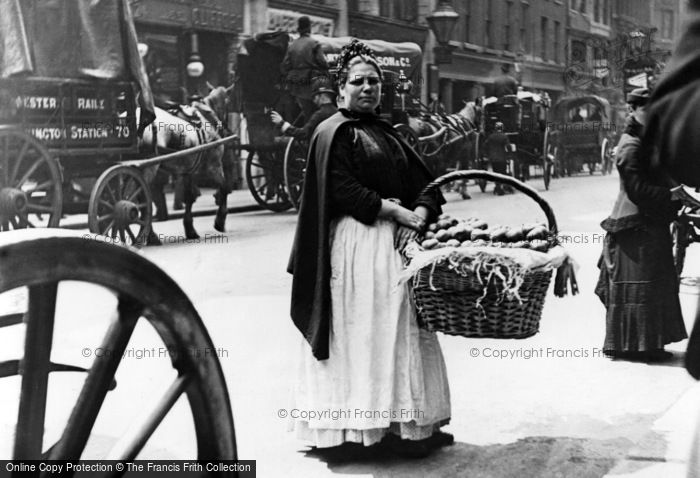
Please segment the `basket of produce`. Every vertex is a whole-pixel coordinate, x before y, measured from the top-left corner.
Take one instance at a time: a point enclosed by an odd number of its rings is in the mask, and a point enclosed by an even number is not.
[[[522,338],[531,336],[538,332],[545,298],[554,270],[558,270],[555,288],[556,295],[565,296],[569,281],[574,294],[577,289],[572,265],[566,252],[557,240],[557,223],[551,207],[534,189],[509,176],[483,171],[456,171],[440,177],[427,186],[426,190],[438,188],[454,180],[478,179],[497,182],[511,186],[536,202],[544,212],[548,224],[525,224],[514,226],[491,226],[485,221],[477,218],[457,219],[443,213],[435,223],[429,225],[422,240],[406,247],[404,253],[408,260],[404,278],[410,281],[421,327],[428,330],[467,337]]]

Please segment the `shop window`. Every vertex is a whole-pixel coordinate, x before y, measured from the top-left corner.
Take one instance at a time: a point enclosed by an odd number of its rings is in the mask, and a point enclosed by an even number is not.
[[[485,0],[485,18],[484,41],[484,45],[491,48],[493,47],[492,16],[492,2],[489,0]]]
[[[512,1],[506,1],[506,11],[504,29],[504,50],[510,51],[512,46],[511,43],[511,28],[512,6]]]
[[[671,10],[661,10],[661,17],[662,20],[661,25],[661,37],[664,39],[672,39],[674,30],[674,12]]]
[[[529,13],[529,5],[526,3],[521,3],[520,33],[519,46],[522,51],[526,53],[530,52],[528,37]]]
[[[548,58],[547,53],[547,44],[548,22],[548,17],[541,17],[541,48],[540,55],[542,59],[546,61]]]
[[[560,55],[561,39],[561,26],[560,22],[556,21],[554,23],[554,61],[558,63],[561,61]]]
[[[181,63],[180,54],[183,48],[179,44],[177,35],[162,33],[142,32],[138,32],[139,41],[148,45],[148,50],[144,58],[144,62],[152,91],[158,101],[166,101],[183,102],[184,98],[182,88],[184,84],[184,78],[182,74],[185,66]]]

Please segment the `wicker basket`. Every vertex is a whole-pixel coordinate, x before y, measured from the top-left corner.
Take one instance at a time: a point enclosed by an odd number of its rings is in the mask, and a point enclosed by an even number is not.
[[[485,294],[483,285],[474,274],[463,276],[448,268],[448,263],[442,262],[421,268],[413,278],[413,294],[417,309],[420,326],[426,330],[467,337],[512,338],[523,338],[531,336],[538,332],[545,297],[553,274],[552,270],[533,270],[526,273],[518,292],[519,297],[510,297],[498,292],[498,285],[493,281],[487,284]],[[523,193],[538,203],[546,215],[551,233],[556,236],[557,226],[553,211],[546,201],[533,189],[512,177],[494,173],[470,170],[453,172],[442,176],[426,186],[425,191],[437,188],[454,180],[480,179],[506,184]]]

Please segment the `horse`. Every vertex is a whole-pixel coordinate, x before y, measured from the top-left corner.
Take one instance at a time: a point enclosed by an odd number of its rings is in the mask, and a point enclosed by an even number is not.
[[[456,113],[448,115],[425,114],[419,117],[409,116],[409,127],[420,138],[430,138],[420,142],[420,150],[424,159],[437,177],[451,169],[460,170],[458,169],[473,167],[477,157],[478,138],[481,127],[481,119],[482,111],[480,105],[476,101],[465,102],[464,107]],[[459,181],[457,189],[464,199],[469,199],[466,182]]]
[[[209,94],[200,101],[193,101],[190,106],[176,105],[167,111],[172,115],[190,123],[189,131],[200,131],[205,144],[230,134],[225,123],[220,118],[227,119],[229,93],[232,87],[214,87],[207,83],[210,89]],[[187,175],[181,175],[178,171],[174,172],[176,188],[180,188],[197,197],[199,193],[198,185],[210,185],[216,188],[215,201],[218,207],[214,227],[218,232],[225,232],[225,222],[227,210],[227,195],[233,191],[236,174],[236,165],[234,151],[228,145],[224,145],[221,160],[221,165],[223,173],[223,183],[217,173],[206,175],[195,175],[194,180],[187,188],[182,183],[186,181]],[[158,211],[157,217],[161,220],[167,220],[167,207],[163,189],[166,184],[169,170],[167,164],[154,179],[151,183],[153,199]],[[213,170],[218,170],[216,165]]]
[[[183,178],[185,210],[183,221],[186,238],[191,241],[200,237],[193,226],[192,205],[199,194],[195,184],[195,180],[215,186],[224,199],[228,192],[222,159],[224,153],[223,144],[210,149],[151,167],[146,168],[144,172],[150,188],[160,168]],[[209,122],[203,115],[197,113],[202,126],[198,128],[191,123],[156,106],[155,111],[156,117],[152,124],[145,129],[139,141],[139,150],[144,151],[153,150],[156,154],[186,149],[212,142],[221,137],[217,132],[217,125]],[[217,211],[215,223],[215,229],[223,233],[226,213],[225,200],[221,200]],[[152,230],[148,243],[160,243]],[[140,109],[137,107],[137,121],[140,120]],[[158,194],[157,185],[152,188]]]

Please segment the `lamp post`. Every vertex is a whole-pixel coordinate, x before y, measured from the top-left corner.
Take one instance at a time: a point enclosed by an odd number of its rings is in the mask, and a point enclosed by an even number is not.
[[[190,34],[191,45],[190,54],[186,68],[187,74],[190,80],[192,94],[190,100],[198,96],[199,96],[198,87],[198,78],[204,73],[204,66],[199,55],[198,46],[198,35],[195,31]]]
[[[437,7],[426,19],[439,45],[434,50],[436,64],[445,63],[451,63],[451,48],[449,44],[452,32],[460,15],[454,10],[451,0],[439,0]]]

